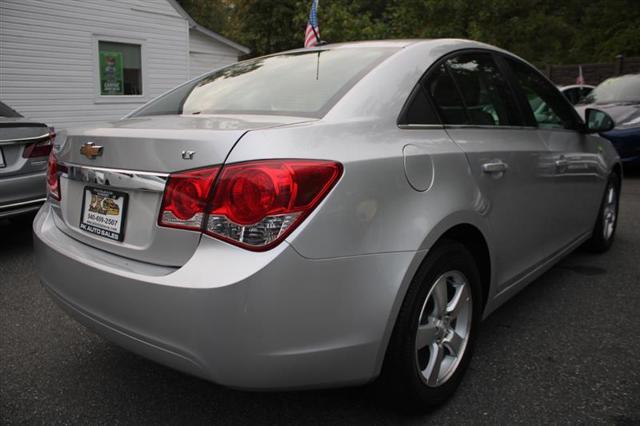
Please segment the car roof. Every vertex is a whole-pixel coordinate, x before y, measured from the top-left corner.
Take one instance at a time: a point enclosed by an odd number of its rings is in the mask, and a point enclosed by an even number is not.
[[[477,48],[493,50],[513,55],[512,53],[504,50],[492,45],[468,39],[446,38],[438,38],[436,39],[401,39],[379,40],[372,40],[356,41],[336,43],[327,43],[321,44],[312,48],[300,48],[294,49],[284,52],[280,52],[273,54],[276,55],[283,53],[306,52],[316,50],[340,49],[347,48],[395,48],[399,49],[424,44],[428,44],[432,47],[445,47],[450,50],[454,50],[464,48]]]

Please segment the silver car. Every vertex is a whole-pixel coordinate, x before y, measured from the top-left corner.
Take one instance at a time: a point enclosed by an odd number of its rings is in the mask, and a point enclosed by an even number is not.
[[[45,178],[47,167],[47,160],[52,148],[55,137],[55,130],[44,124],[23,117],[4,103],[0,102],[0,219],[9,217],[16,218],[26,213],[37,211],[46,199],[46,191]]]
[[[238,63],[193,80],[156,99],[121,120],[104,126],[71,130],[58,136],[48,171],[49,198],[34,222],[36,259],[42,284],[71,316],[112,341],[155,361],[223,385],[245,389],[292,389],[364,384],[379,377],[393,394],[424,408],[442,403],[457,387],[468,365],[480,321],[568,253],[584,244],[596,252],[608,249],[614,237],[621,180],[620,160],[608,141],[592,134],[613,126],[606,114],[592,109],[585,125],[565,97],[543,76],[523,60],[491,46],[466,40],[413,40],[339,44],[286,52]],[[536,122],[531,105],[548,104],[550,112]]]

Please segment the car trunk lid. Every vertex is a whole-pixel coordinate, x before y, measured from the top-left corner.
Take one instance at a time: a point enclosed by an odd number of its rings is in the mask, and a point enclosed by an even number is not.
[[[0,119],[0,177],[4,177],[41,171],[46,167],[46,157],[23,158],[23,152],[27,146],[40,142],[45,142],[51,137],[47,126],[41,123],[31,122],[25,119],[18,118],[16,119]]]
[[[169,266],[181,266],[191,257],[200,239],[200,232],[161,227],[157,223],[166,181],[170,173],[209,166],[223,164],[230,151],[245,132],[255,129],[285,125],[308,120],[300,117],[230,116],[156,116],[130,119],[86,129],[71,130],[61,136],[62,144],[55,154],[64,171],[60,178],[61,198],[60,205],[54,207],[58,227],[66,233],[87,244],[122,256],[150,263]],[[95,223],[101,217],[110,223]],[[117,221],[115,229],[110,226]]]

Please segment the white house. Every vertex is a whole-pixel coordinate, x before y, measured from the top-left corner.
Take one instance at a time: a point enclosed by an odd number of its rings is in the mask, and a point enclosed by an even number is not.
[[[240,55],[248,53],[248,49],[197,24],[180,6],[175,0],[0,0],[0,100],[27,117],[58,127],[80,125],[87,122],[117,119],[158,95],[191,78],[213,69],[237,61]]]

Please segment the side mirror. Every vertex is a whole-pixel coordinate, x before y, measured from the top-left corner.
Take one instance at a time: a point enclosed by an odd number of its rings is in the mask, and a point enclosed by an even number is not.
[[[585,133],[591,134],[592,133],[599,133],[606,132],[613,129],[615,127],[615,123],[611,116],[605,112],[600,110],[591,108],[587,108],[585,111]]]

